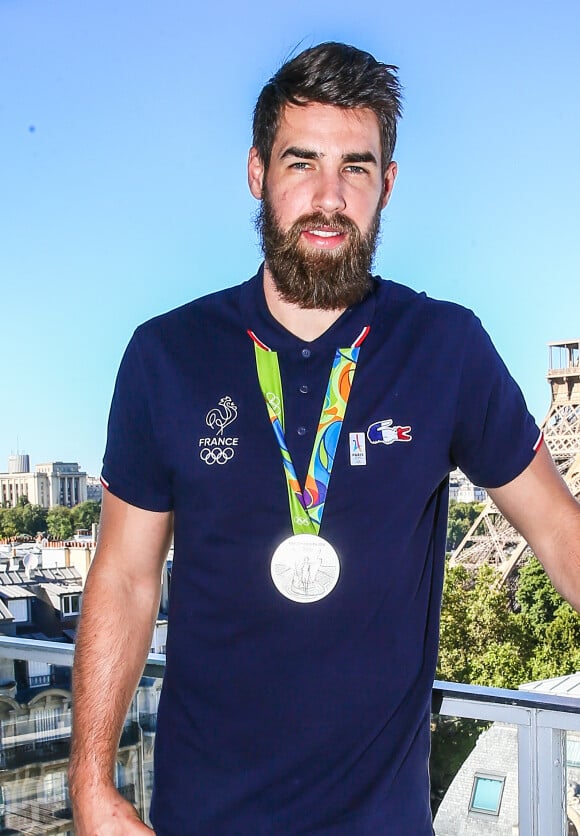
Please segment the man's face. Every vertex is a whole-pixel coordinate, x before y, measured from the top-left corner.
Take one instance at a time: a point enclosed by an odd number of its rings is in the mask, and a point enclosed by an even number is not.
[[[255,149],[250,150],[249,181],[252,194],[263,202],[257,219],[268,268],[281,298],[305,308],[340,309],[355,303],[366,295],[370,286],[369,273],[377,241],[381,211],[388,201],[396,174],[396,164],[392,163],[382,173],[380,129],[374,112],[366,109],[345,109],[311,102],[304,106],[286,106],[274,143],[267,173]]]

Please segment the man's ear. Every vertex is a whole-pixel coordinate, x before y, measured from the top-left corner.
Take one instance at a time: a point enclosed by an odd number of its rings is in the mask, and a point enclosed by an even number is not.
[[[385,208],[391,196],[398,170],[397,163],[392,160],[387,167],[384,175],[383,186],[383,196],[381,209]]]
[[[262,198],[263,184],[265,169],[263,162],[256,148],[252,147],[249,152],[248,159],[248,183],[250,191],[254,198],[259,200]]]

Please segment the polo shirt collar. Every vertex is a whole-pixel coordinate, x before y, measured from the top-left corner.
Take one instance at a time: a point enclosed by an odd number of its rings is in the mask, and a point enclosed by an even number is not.
[[[274,318],[267,307],[264,291],[263,280],[264,264],[262,263],[256,275],[241,287],[241,310],[244,328],[253,332],[259,340],[275,351],[292,350],[304,345],[314,349],[346,347],[351,346],[357,339],[365,327],[372,324],[376,306],[376,280],[373,278],[373,288],[368,296],[361,302],[354,306],[347,308],[335,322],[321,335],[314,341],[308,342],[291,333]]]

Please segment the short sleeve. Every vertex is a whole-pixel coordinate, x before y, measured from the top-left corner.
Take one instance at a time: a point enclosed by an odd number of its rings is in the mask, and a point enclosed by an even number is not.
[[[104,485],[111,493],[130,504],[147,510],[160,511],[170,510],[173,504],[170,477],[163,463],[151,417],[150,387],[140,350],[138,330],[133,336],[124,354],[117,377],[109,416],[106,447],[101,478]]]
[[[503,486],[520,474],[532,460],[542,440],[542,435],[526,406],[521,390],[510,374],[478,319],[470,313],[471,320],[466,332],[451,453],[453,461],[476,484],[486,488]]]

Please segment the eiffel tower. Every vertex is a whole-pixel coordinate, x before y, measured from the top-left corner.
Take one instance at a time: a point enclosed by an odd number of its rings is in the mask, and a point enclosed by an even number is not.
[[[580,340],[549,343],[549,366],[547,378],[551,388],[551,403],[542,427],[545,440],[558,469],[574,496],[580,500]],[[500,585],[506,582],[517,566],[531,554],[528,544],[503,516],[489,498],[482,511],[450,559],[450,566],[461,564],[474,569],[486,563],[494,565],[499,573]]]

